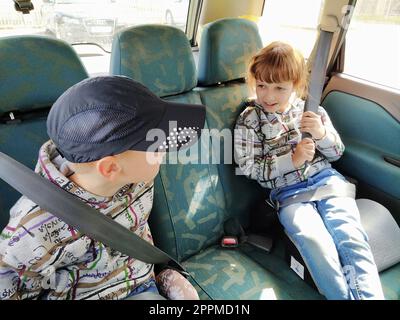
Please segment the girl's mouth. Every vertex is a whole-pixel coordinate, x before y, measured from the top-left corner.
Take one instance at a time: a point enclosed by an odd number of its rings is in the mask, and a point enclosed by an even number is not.
[[[278,107],[278,103],[269,104],[267,103],[262,104],[264,105],[264,107],[271,110],[272,109],[276,109],[274,108]]]

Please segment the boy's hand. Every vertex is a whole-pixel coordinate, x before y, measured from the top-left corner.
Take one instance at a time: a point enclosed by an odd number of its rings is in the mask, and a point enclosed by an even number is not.
[[[304,111],[301,122],[301,127],[300,131],[309,133],[314,139],[318,140],[322,139],[325,135],[326,133],[326,129],[323,123],[322,124],[321,116],[313,112],[309,111],[305,112]]]
[[[165,269],[159,273],[156,278],[157,285],[161,293],[165,296],[171,300],[198,300],[200,299],[196,290],[190,282],[181,274],[175,270],[171,269]]]
[[[297,144],[294,154],[292,156],[292,160],[293,164],[296,169],[300,168],[307,161],[312,161],[314,157],[315,153],[315,145],[313,140],[309,138],[306,138],[302,140]]]

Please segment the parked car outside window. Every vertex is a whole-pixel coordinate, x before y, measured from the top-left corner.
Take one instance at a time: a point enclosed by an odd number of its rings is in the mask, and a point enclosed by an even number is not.
[[[41,8],[42,18],[47,32],[70,43],[87,43],[93,42],[105,45],[109,45],[117,28],[117,23],[118,19],[115,10],[115,1],[109,0],[43,0],[43,4]]]

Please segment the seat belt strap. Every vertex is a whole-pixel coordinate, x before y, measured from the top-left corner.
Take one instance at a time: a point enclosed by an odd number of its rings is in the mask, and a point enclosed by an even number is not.
[[[311,111],[317,113],[320,103],[322,95],[324,85],[325,81],[325,76],[328,58],[332,40],[333,36],[333,32],[322,30],[321,29],[318,42],[315,57],[311,71],[309,86],[309,90],[307,98],[305,104],[304,111]],[[308,133],[303,133],[302,139],[312,136]]]
[[[75,196],[68,192],[58,187],[20,163],[0,151],[0,178],[45,210],[56,216],[75,228],[81,233],[86,235],[124,254],[144,262],[152,264],[165,264],[174,268],[186,276],[188,275],[184,268],[175,260],[166,253],[149,243],[110,218],[100,213],[95,209],[90,207]]]
[[[277,203],[278,209],[287,206],[298,203],[305,202],[310,202],[322,200],[327,199],[333,197],[348,197],[355,198],[356,192],[355,185],[350,183],[346,183],[343,187],[339,189],[332,185],[327,185],[319,187],[314,190],[309,191],[297,194]]]
[[[317,114],[320,103],[324,86],[327,63],[332,40],[334,32],[326,31],[321,29],[317,46],[315,57],[311,71],[309,86],[309,90],[307,98],[305,102],[304,108],[304,112],[311,111]],[[309,162],[310,161],[306,161],[304,174],[306,175],[311,166]],[[311,134],[307,132],[302,132],[302,139],[308,138],[312,138]]]

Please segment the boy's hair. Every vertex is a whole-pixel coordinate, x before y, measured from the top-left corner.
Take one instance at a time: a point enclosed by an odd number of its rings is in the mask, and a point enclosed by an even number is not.
[[[275,41],[259,51],[251,60],[248,71],[248,82],[253,89],[257,80],[269,83],[278,83],[292,81],[298,97],[305,98],[307,94],[308,72],[305,62],[305,60],[301,53],[288,44],[279,41]]]

